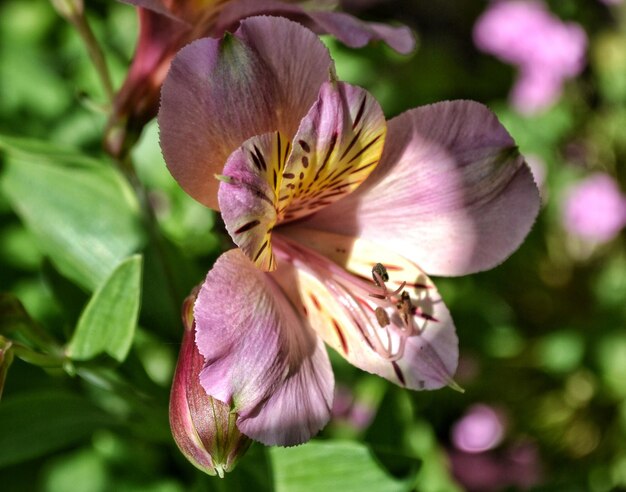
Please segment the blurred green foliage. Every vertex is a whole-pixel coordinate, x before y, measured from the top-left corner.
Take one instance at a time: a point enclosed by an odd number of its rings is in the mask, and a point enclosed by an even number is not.
[[[183,459],[170,436],[167,418],[168,392],[182,331],[179,315],[181,300],[203,277],[226,242],[218,217],[188,197],[171,178],[160,155],[155,123],[149,126],[132,154],[147,194],[139,197],[104,155],[99,144],[106,118],[104,95],[78,36],[44,0],[7,0],[0,7],[0,233],[0,350],[11,350],[12,366],[5,351],[0,359],[0,375],[9,369],[0,406],[0,487],[3,492],[36,490],[50,492],[250,490],[269,491],[383,490],[463,491],[450,466],[451,428],[474,402],[495,406],[507,416],[505,441],[484,457],[496,461],[519,443],[529,443],[538,453],[539,478],[531,488],[540,491],[626,490],[626,254],[623,235],[608,244],[588,246],[569,236],[561,224],[562,202],[567,185],[593,171],[606,171],[626,185],[626,6],[610,8],[590,0],[551,1],[552,10],[565,19],[581,22],[590,39],[588,67],[581,77],[567,84],[563,98],[552,108],[534,117],[517,115],[505,102],[515,74],[511,68],[477,51],[470,42],[472,25],[487,3],[467,0],[388,1],[363,10],[363,17],[385,21],[391,15],[415,29],[419,38],[416,54],[402,58],[381,44],[353,51],[326,37],[341,78],[368,88],[379,100],[389,118],[413,106],[445,99],[472,98],[493,107],[526,155],[544,164],[543,210],[529,238],[516,254],[496,270],[465,278],[436,280],[454,317],[460,338],[461,362],[458,379],[467,392],[408,393],[357,370],[332,353],[338,385],[351,388],[353,400],[367,406],[373,418],[363,426],[337,417],[316,441],[296,449],[270,449],[255,445],[233,473],[222,480],[202,475]],[[141,303],[137,326],[115,325],[127,337],[122,347],[111,346],[105,337],[96,348],[78,348],[85,316],[98,317],[98,302],[117,302],[113,291],[104,301],[97,296],[110,289],[117,263],[137,253],[143,254],[143,282],[136,281],[130,299],[122,299],[130,313]],[[86,1],[89,18],[105,52],[116,86],[123,80],[137,35],[135,9],[115,1]],[[150,200],[157,218],[141,215],[140,200]],[[164,238],[151,237],[147,222],[155,219]]]

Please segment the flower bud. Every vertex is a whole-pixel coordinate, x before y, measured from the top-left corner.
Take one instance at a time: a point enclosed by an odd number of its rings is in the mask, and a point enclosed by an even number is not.
[[[134,56],[125,81],[116,96],[104,136],[104,148],[112,156],[118,158],[125,155],[138,139],[144,126],[157,115],[161,85],[169,68],[172,59],[179,49],[191,40],[187,24],[145,8],[138,8],[139,36]]]
[[[195,322],[193,318],[193,306],[197,293],[193,292],[183,303],[183,320],[185,329],[170,396],[169,419],[173,436],[180,450],[191,463],[199,469],[211,475],[223,477],[224,473],[233,469],[239,457],[243,455],[251,443],[250,439],[240,433],[235,424],[237,417],[236,413],[231,411],[230,406],[207,395],[199,380],[199,375],[205,360],[198,351],[195,342]]]

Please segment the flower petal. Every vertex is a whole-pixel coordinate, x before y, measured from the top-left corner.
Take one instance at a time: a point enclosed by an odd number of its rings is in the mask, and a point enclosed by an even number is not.
[[[317,101],[303,119],[293,141],[293,149],[286,165],[280,190],[279,218],[289,221],[308,215],[338,200],[358,187],[375,168],[381,156],[386,132],[385,118],[380,107],[374,98],[363,89],[340,82],[332,81],[323,83]]]
[[[200,23],[208,26],[214,23],[215,19],[223,6],[225,0],[185,0],[181,1],[163,0],[121,0],[122,2],[138,6],[166,16],[184,23],[188,25],[194,25]]]
[[[147,9],[152,11],[169,17],[176,18],[176,16],[172,13],[172,9],[166,5],[165,0],[120,0],[124,3],[130,4],[139,7]]]
[[[430,274],[439,275],[460,275],[491,268],[505,259],[518,247],[528,232],[539,210],[539,194],[529,169],[508,133],[486,107],[472,101],[457,101],[440,103],[411,110],[390,121],[387,143],[380,163],[363,185],[349,196],[317,213],[307,221],[307,227],[368,239],[408,258]]]
[[[409,54],[415,47],[415,39],[410,29],[405,26],[396,27],[384,24],[363,22],[348,14],[336,12],[319,11],[307,13],[312,21],[312,28],[318,32],[331,34],[349,47],[362,47],[372,41],[382,40],[396,51],[402,54]]]
[[[411,52],[415,46],[415,39],[409,28],[404,26],[396,27],[375,23],[369,23],[361,21],[348,14],[319,9],[315,10],[307,10],[300,5],[274,0],[240,0],[231,2],[224,6],[217,23],[217,27],[221,30],[230,29],[239,20],[246,17],[265,13],[290,18],[321,34],[326,33],[332,35],[345,44],[351,47],[362,47],[372,41],[382,40],[395,50],[405,54]],[[315,2],[318,8],[320,2]]]
[[[159,119],[161,147],[171,173],[186,191],[197,200],[213,208],[217,208],[217,182],[212,176],[221,171],[229,155],[248,138],[271,131],[280,131],[286,135],[294,135],[301,120],[315,100],[321,84],[328,79],[332,64],[328,51],[313,33],[286,19],[263,17],[242,20],[239,30],[221,40],[207,39],[198,40],[182,49],[175,58],[163,86]]]
[[[221,256],[207,276],[195,304],[196,340],[199,351],[205,358],[205,366],[200,376],[202,385],[208,394],[226,403],[233,404],[239,416],[237,423],[239,429],[248,436],[269,445],[293,445],[306,441],[323,427],[330,417],[334,380],[328,357],[321,341],[296,312],[274,280],[276,274],[269,275],[259,271],[239,250],[232,250]]]
[[[297,269],[297,282],[291,282],[289,290],[284,286],[293,304],[303,311],[311,325],[325,341],[352,364],[366,371],[377,374],[397,384],[412,389],[434,389],[455,384],[452,378],[458,362],[458,341],[450,314],[432,282],[415,264],[392,252],[370,242],[333,234],[293,227],[283,229],[276,235],[277,249],[283,258],[281,263],[292,262]],[[389,290],[405,287],[414,308],[413,323],[414,331],[406,340],[402,350],[401,332],[388,327],[379,320],[376,308],[381,305],[375,296],[377,291],[372,278],[372,269],[377,262],[387,266]],[[387,323],[397,325],[400,321],[395,307],[386,310]],[[285,243],[284,236],[317,249],[322,255],[289,241]]]
[[[224,168],[221,184],[218,193],[219,204],[225,225],[232,239],[253,262],[259,268],[265,271],[272,271],[277,267],[272,253],[271,232],[277,220],[278,192],[282,179],[284,167],[290,147],[289,141],[277,131],[252,138],[230,156]]]

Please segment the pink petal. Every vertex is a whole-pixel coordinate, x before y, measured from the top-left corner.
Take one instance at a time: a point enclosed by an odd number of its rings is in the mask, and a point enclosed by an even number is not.
[[[221,171],[229,155],[247,139],[253,136],[276,130],[292,136],[296,131],[301,119],[316,99],[320,85],[328,78],[332,63],[327,50],[314,34],[295,23],[281,18],[257,17],[244,20],[235,35],[227,35],[223,40],[207,39],[199,40],[182,49],[175,58],[163,86],[159,118],[161,145],[165,159],[172,174],[182,187],[195,199],[213,208],[217,208],[217,193],[218,183],[213,176]]]
[[[231,28],[242,18],[265,13],[290,18],[321,34],[331,34],[345,44],[351,47],[361,47],[373,41],[383,41],[396,51],[406,54],[412,51],[415,46],[415,39],[410,29],[405,26],[397,27],[389,26],[384,24],[363,22],[348,14],[323,10],[316,10],[306,9],[300,5],[274,0],[241,0],[229,2],[224,8],[217,22],[218,30],[223,31]],[[316,3],[310,2],[314,7]]]
[[[470,100],[434,104],[409,111],[389,121],[387,142],[381,161],[369,178],[351,195],[319,212],[306,222],[307,227],[368,239],[409,259],[433,275],[460,275],[492,268],[510,255],[521,243],[533,224],[539,208],[539,194],[530,172],[511,137],[487,108]]]
[[[432,282],[416,265],[397,254],[370,242],[330,233],[306,229],[295,225],[278,230],[275,237],[277,253],[282,256],[280,266],[289,261],[296,267],[294,279],[288,278],[289,284],[283,286],[295,306],[305,314],[310,324],[328,344],[353,365],[367,371],[381,376],[401,386],[416,390],[440,388],[447,385],[456,386],[452,378],[456,369],[458,358],[458,343],[453,322],[446,307]],[[399,350],[401,343],[398,332],[388,325],[383,326],[377,319],[375,308],[381,305],[373,295],[381,290],[376,288],[372,276],[372,267],[379,262],[386,266],[389,276],[387,287],[391,291],[401,288],[409,294],[416,309],[413,319],[415,331],[408,337],[403,351]],[[391,324],[398,324],[398,313],[395,308],[386,310]]]
[[[293,149],[286,164],[280,189],[279,215],[283,216],[285,221],[291,221],[310,214],[338,200],[358,187],[373,171],[381,158],[386,132],[386,124],[383,112],[375,99],[366,90],[341,82],[332,81],[323,83],[317,101],[303,119],[293,141]]]
[[[220,1],[216,0],[151,0],[121,0],[122,2],[138,6],[152,11],[178,21],[189,26],[200,24],[211,25],[220,9]]]
[[[274,280],[275,276],[261,272],[238,250],[232,250],[221,256],[207,276],[196,301],[194,312],[196,320],[196,341],[199,351],[205,358],[205,366],[200,377],[202,385],[208,394],[221,401],[233,404],[239,416],[237,423],[239,429],[248,436],[269,445],[294,445],[306,441],[321,429],[330,418],[334,380],[328,357],[321,341],[296,312]]]
[[[166,5],[165,0],[121,0],[122,2],[144,8],[160,14],[175,18],[172,14],[172,9]]]
[[[274,132],[255,137],[248,140],[230,156],[224,168],[218,193],[219,204],[227,231],[235,243],[256,266],[265,271],[272,271],[276,267],[272,251],[271,234],[277,220],[278,190],[290,144],[288,140],[278,132]]]
[[[369,23],[361,21],[345,13],[320,11],[307,13],[313,22],[311,27],[318,32],[331,34],[349,47],[362,47],[372,41],[382,40],[396,51],[402,54],[409,54],[415,48],[415,39],[410,29],[406,26],[396,27],[379,23]]]

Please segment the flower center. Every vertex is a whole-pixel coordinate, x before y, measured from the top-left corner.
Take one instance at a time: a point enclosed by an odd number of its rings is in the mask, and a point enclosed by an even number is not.
[[[358,187],[373,171],[381,158],[386,132],[384,116],[375,100],[362,89],[332,80],[323,84],[316,102],[302,120],[296,134],[292,136],[277,131],[251,137],[230,155],[224,167],[218,197],[226,227],[234,241],[259,268],[270,271],[277,267],[272,257],[271,236],[275,226],[306,217],[346,196]]]
[[[275,235],[276,252],[283,259],[293,264],[297,268],[314,275],[335,298],[353,325],[350,329],[357,329],[368,346],[384,359],[391,362],[398,360],[403,356],[407,339],[411,336],[421,333],[427,321],[437,321],[421,309],[419,300],[414,300],[405,288],[407,282],[402,282],[397,289],[391,290],[387,285],[389,278],[386,267],[378,262],[372,269],[372,282],[352,274],[328,259],[314,251],[304,247],[282,235]],[[428,289],[427,285],[415,287],[419,289]],[[416,319],[424,322],[420,328]]]

